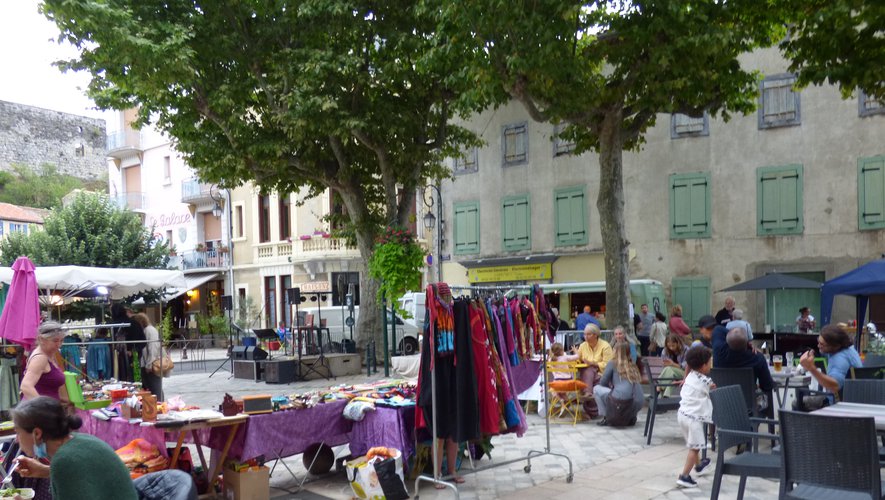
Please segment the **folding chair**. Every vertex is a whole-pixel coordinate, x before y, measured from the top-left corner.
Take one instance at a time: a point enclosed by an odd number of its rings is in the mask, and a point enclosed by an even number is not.
[[[566,421],[571,420],[574,426],[579,419],[582,412],[581,394],[588,386],[578,378],[578,363],[574,361],[564,362],[548,361],[546,365],[548,384],[548,417],[554,419],[566,417]],[[569,374],[571,378],[567,379],[553,380],[553,373]],[[559,407],[553,404],[554,400],[561,402]]]

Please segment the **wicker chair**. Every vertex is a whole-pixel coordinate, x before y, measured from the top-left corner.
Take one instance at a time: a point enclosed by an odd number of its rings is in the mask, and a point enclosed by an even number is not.
[[[850,378],[855,380],[866,379],[881,379],[885,378],[885,366],[878,366],[850,367]]]
[[[723,474],[740,476],[738,495],[739,500],[743,498],[747,477],[780,478],[781,460],[778,455],[758,453],[758,438],[776,440],[780,438],[776,435],[755,432],[754,429],[761,423],[774,423],[770,420],[749,417],[744,396],[739,386],[732,385],[719,388],[711,392],[713,407],[713,418],[719,443],[718,447],[715,473],[710,498],[714,500],[719,497]],[[748,451],[726,458],[725,451],[744,444]]]
[[[844,382],[842,398],[843,402],[885,405],[885,380],[863,380],[849,379]]]
[[[667,397],[663,396],[663,390],[669,387],[679,386],[680,380],[669,378],[661,378],[660,375],[664,367],[662,358],[653,356],[647,356],[642,358],[642,364],[651,388],[644,434],[647,438],[647,444],[651,444],[652,437],[656,413],[671,410],[678,410],[681,399],[679,396],[675,396]]]
[[[748,412],[754,416],[758,416],[756,410],[756,385],[753,368],[713,368],[710,373],[710,376],[718,388],[735,385],[741,389]]]
[[[884,498],[882,488],[874,419],[830,416],[784,410],[780,412],[783,466],[781,475],[780,498],[785,499],[845,500],[857,498],[878,499]]]

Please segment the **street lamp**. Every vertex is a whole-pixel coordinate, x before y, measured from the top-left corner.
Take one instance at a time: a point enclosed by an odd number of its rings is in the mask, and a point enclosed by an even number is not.
[[[442,236],[445,222],[442,216],[442,202],[440,189],[438,185],[430,185],[426,187],[423,193],[423,201],[427,210],[423,218],[424,225],[427,230],[431,230],[438,223],[436,230],[436,247],[437,281],[441,283],[442,279],[441,267],[442,261],[441,257],[443,242]],[[433,208],[435,204],[437,208],[437,216],[433,216]],[[434,190],[436,194],[436,202],[433,197]]]
[[[209,192],[210,196],[214,202],[214,205],[212,209],[212,215],[216,217],[221,217],[223,213],[221,204],[224,200],[224,195],[218,190],[217,186],[213,185]]]

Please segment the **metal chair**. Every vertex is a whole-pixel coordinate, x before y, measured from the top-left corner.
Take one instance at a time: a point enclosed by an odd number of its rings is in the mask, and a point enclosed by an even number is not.
[[[581,418],[582,411],[581,398],[581,392],[586,388],[586,384],[578,378],[578,363],[574,361],[568,362],[547,361],[546,365],[547,371],[549,393],[548,418],[560,418],[564,413],[574,426]],[[566,373],[570,374],[570,379],[560,380],[553,380],[553,372],[558,373]],[[559,414],[555,414],[554,397],[560,401]],[[564,399],[559,394],[566,395]]]
[[[718,499],[723,475],[736,475],[740,477],[738,500],[743,498],[747,477],[778,478],[781,472],[781,460],[779,455],[758,453],[758,438],[775,440],[779,439],[778,435],[755,432],[754,430],[760,423],[774,423],[773,420],[749,417],[744,395],[739,386],[731,385],[719,388],[711,392],[713,408],[713,419],[718,437],[716,468],[711,493],[711,500]],[[725,452],[739,445],[747,446],[747,451],[726,459]]]
[[[782,410],[779,415],[782,435],[782,465],[780,492],[780,499],[810,499],[819,500],[830,499],[845,500],[857,498],[882,499],[883,495],[874,419],[833,416]]]
[[[668,387],[674,387],[679,385],[680,380],[671,378],[661,378],[660,375],[664,367],[662,358],[658,357],[648,356],[642,359],[642,364],[651,388],[644,434],[647,438],[647,445],[651,443],[655,418],[657,413],[669,410],[678,410],[681,399],[679,396],[664,397],[662,391]]]
[[[850,367],[850,378],[855,380],[866,379],[881,379],[885,378],[885,366],[881,365],[877,366],[868,366],[866,365],[862,367]]]

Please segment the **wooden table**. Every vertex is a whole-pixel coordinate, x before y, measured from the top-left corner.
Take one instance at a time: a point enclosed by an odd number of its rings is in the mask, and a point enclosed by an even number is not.
[[[238,429],[250,416],[245,414],[241,414],[233,416],[224,417],[203,421],[183,424],[179,426],[164,426],[171,431],[177,431],[179,435],[170,462],[169,468],[175,470],[187,432],[191,432],[203,470],[209,472],[204,455],[199,431],[206,429],[225,428],[227,434],[222,449],[215,465],[208,476],[210,483],[210,494],[215,493],[214,484],[223,467],[227,455]]]
[[[881,432],[885,431],[885,405],[853,403],[840,402],[833,405],[816,410],[810,413],[830,416],[847,417],[873,417],[877,431]]]

